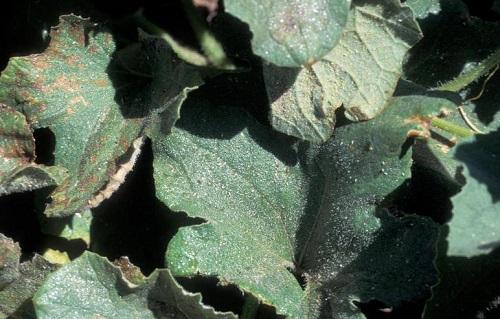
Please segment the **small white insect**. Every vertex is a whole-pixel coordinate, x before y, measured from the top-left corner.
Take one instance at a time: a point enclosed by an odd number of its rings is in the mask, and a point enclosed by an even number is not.
[[[41,37],[44,42],[48,40],[50,35],[50,33],[48,29],[46,24],[44,24],[44,26],[41,31]]]
[[[130,157],[128,161],[120,165],[116,172],[110,178],[106,186],[96,194],[93,198],[89,199],[88,204],[88,208],[94,208],[100,205],[104,200],[109,198],[120,186],[124,182],[127,175],[133,168],[141,151],[141,148],[144,142],[144,136],[140,136],[132,142],[132,152]]]

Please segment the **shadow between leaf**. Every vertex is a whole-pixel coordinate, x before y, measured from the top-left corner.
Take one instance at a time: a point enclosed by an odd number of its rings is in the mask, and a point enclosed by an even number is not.
[[[129,175],[125,182],[111,198],[105,201],[97,208],[93,209],[93,218],[91,228],[91,250],[112,260],[116,259],[122,256],[128,256],[132,263],[140,267],[143,273],[147,275],[156,268],[164,268],[164,255],[169,241],[174,235],[179,227],[198,224],[204,221],[200,219],[187,217],[185,213],[173,213],[161,202],[156,199],[153,177],[152,155],[151,144],[148,140],[144,145],[140,156],[133,170]]]
[[[433,288],[433,297],[428,303],[426,307],[426,314],[425,318],[429,319],[440,318],[484,318],[495,319],[500,317],[500,276],[498,272],[500,265],[500,249],[496,249],[488,254],[476,256],[469,258],[465,257],[447,256],[447,244],[448,226],[442,226],[438,245],[439,253],[438,258],[436,263],[440,274],[440,283]]]

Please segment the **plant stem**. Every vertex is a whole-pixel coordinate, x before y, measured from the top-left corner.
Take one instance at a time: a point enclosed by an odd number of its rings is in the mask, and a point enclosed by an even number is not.
[[[235,70],[236,68],[227,56],[221,44],[209,30],[206,24],[203,20],[194,6],[192,0],[183,0],[183,4],[188,18],[203,51],[212,65],[222,69],[231,70]]]
[[[205,56],[195,50],[188,47],[182,45],[161,28],[143,16],[141,12],[139,12],[134,16],[134,20],[138,23],[137,24],[148,32],[165,40],[169,44],[172,49],[179,57],[187,62],[197,66],[208,66],[209,62]]]
[[[476,66],[469,70],[463,73],[454,79],[435,88],[436,90],[440,90],[457,92],[461,90],[480,77],[487,73],[491,69],[500,63],[500,47],[495,52],[482,61]]]
[[[432,118],[431,121],[432,126],[433,126],[450,133],[458,137],[470,137],[475,135],[475,133],[471,130],[457,125],[442,119],[438,118]]]
[[[238,317],[241,319],[254,319],[256,318],[258,307],[259,309],[260,302],[257,298],[252,295],[253,294],[246,293],[245,295],[245,299],[241,315]]]

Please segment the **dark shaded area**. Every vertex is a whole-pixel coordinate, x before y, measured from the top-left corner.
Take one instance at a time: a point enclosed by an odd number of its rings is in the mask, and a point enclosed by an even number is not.
[[[441,281],[439,285],[433,288],[433,298],[428,304],[426,312],[430,318],[441,318],[445,319],[464,318],[476,318],[495,319],[500,318],[500,276],[498,272],[500,265],[500,249],[497,249],[486,255],[475,256],[471,258],[451,256],[447,256],[447,243],[446,239],[448,232],[448,226],[442,226],[440,238],[438,244],[438,258],[436,263],[440,273]]]
[[[0,233],[1,233],[19,243],[23,254],[23,260],[29,259],[34,252],[39,252],[44,242],[44,235],[41,233],[37,216],[35,212],[34,199],[34,192],[26,192],[22,193],[16,193],[0,197]]]
[[[407,214],[413,214],[430,217],[435,222],[441,224],[448,222],[451,217],[452,211],[452,204],[450,198],[458,192],[465,181],[458,170],[453,177],[434,155],[424,141],[416,141],[412,148],[414,163],[412,167],[412,177],[387,197],[388,203],[383,204],[395,215],[400,216]]]
[[[492,10],[493,5],[495,0],[483,0],[479,1],[475,0],[463,0],[469,9],[470,15],[475,16],[484,20],[491,21],[496,21],[500,20],[500,14]]]
[[[268,119],[269,107],[266,90],[262,73],[262,61],[252,53],[250,40],[252,36],[247,25],[235,18],[227,14],[221,13],[211,22],[211,28],[217,38],[225,48],[228,55],[246,63],[246,68],[240,72],[224,74],[205,79],[205,84],[197,90],[191,93],[191,96],[204,99],[215,105],[223,105],[231,107],[243,108],[257,119],[261,123],[265,125],[269,125]]]
[[[192,278],[184,277],[176,277],[176,280],[187,290],[194,293],[198,292],[202,294],[202,299],[203,303],[211,306],[220,311],[231,311],[235,313],[240,314],[243,306],[244,300],[243,294],[236,286],[225,283],[221,283],[216,277],[207,277],[197,276]]]
[[[133,170],[127,177],[126,181],[112,197],[104,202],[97,208],[93,209],[94,218],[91,227],[91,250],[112,260],[116,259],[122,256],[128,256],[131,262],[140,268],[144,274],[148,275],[156,268],[164,268],[164,257],[168,243],[179,227],[202,223],[201,219],[188,218],[184,213],[173,213],[162,203],[156,199],[154,183],[152,178],[153,170],[152,162],[153,158],[150,142],[146,142]]]
[[[33,134],[35,141],[35,152],[36,156],[35,163],[40,164],[47,165],[49,166],[54,165],[55,136],[49,128],[42,128],[34,130]]]
[[[2,2],[0,13],[0,42],[2,46],[0,50],[0,69],[4,68],[9,57],[40,52],[47,47],[49,40],[47,34],[51,26],[57,25],[60,15],[72,13],[84,17],[91,17],[94,21],[105,22],[112,26],[119,40],[133,38],[136,33],[136,26],[127,24],[122,22],[143,7],[144,15],[161,27],[169,31],[172,35],[181,39],[185,43],[193,45],[197,42],[184,15],[178,12],[183,12],[180,0],[161,2],[150,0],[126,0],[119,3],[105,1],[87,0],[8,0]]]
[[[433,170],[428,169],[427,167],[416,164],[412,168],[412,178],[405,184],[396,190],[391,196],[395,199],[390,208],[394,215],[414,214],[429,217],[434,221],[440,224],[446,223],[451,217],[452,206],[450,197],[459,191],[459,186],[450,184],[450,181],[442,177]]]
[[[9,317],[8,316],[9,319],[14,318],[23,318],[23,316],[30,317],[36,317],[34,305],[32,299],[27,299],[27,300],[23,302],[15,312]]]
[[[176,277],[176,280],[187,290],[194,293],[201,293],[203,303],[211,306],[218,311],[230,311],[236,314],[241,314],[245,300],[245,295],[234,285],[223,283],[214,277],[207,277],[197,276],[192,278],[186,277]],[[272,307],[261,304],[255,318],[264,319],[277,319],[282,317],[276,315],[276,310]]]
[[[441,0],[442,10],[439,15],[430,15],[419,22],[425,37],[410,50],[408,60],[404,67],[405,78],[427,87],[434,87],[440,84],[451,80],[457,76],[469,62],[479,62],[491,54],[500,44],[500,38],[498,34],[499,26],[490,21],[484,21],[470,15],[465,5],[460,0]],[[475,7],[480,7],[481,1],[474,1]]]
[[[41,1],[19,0],[21,1],[3,1],[0,13],[0,42],[2,45],[0,51],[0,69],[4,68],[9,57],[28,54],[41,51],[47,47],[49,40],[47,33],[51,26],[56,25],[60,14],[73,12],[77,14],[81,14],[89,9],[87,5],[82,1],[67,1],[63,0]]]
[[[305,290],[307,286],[307,280],[305,274],[302,269],[296,268],[294,269],[288,268],[287,269],[295,278],[300,285],[300,288],[301,286],[302,290]]]
[[[396,318],[413,319],[421,319],[421,313],[422,313],[425,300],[416,301],[408,302],[404,302],[398,307],[389,307],[381,302],[373,300],[365,303],[355,302],[354,303],[363,313],[367,318],[372,319],[392,319]]]
[[[500,86],[500,72],[498,69],[486,84],[483,82],[487,79],[483,77],[478,81],[470,86],[470,97],[477,97],[481,92],[484,83],[484,90],[478,99],[471,102],[474,106],[474,112],[483,124],[488,125],[493,124],[495,117],[500,110],[500,90],[498,89]],[[494,124],[495,127],[499,127],[499,124]]]
[[[31,259],[34,253],[42,254],[46,248],[50,248],[62,251],[66,251],[70,257],[74,258],[81,254],[85,248],[85,242],[78,240],[67,240],[63,238],[48,235],[41,233],[39,220],[37,215],[36,198],[35,192],[25,192],[23,193],[16,193],[0,197],[0,233],[1,233],[19,243],[22,250],[22,256],[21,261],[25,261]]]

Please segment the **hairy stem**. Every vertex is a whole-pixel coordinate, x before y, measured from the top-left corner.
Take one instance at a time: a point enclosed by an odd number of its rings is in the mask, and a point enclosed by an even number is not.
[[[460,75],[454,79],[435,88],[436,90],[440,90],[457,92],[461,90],[480,77],[484,75],[497,65],[500,64],[500,47],[492,54],[482,61],[476,66]]]

